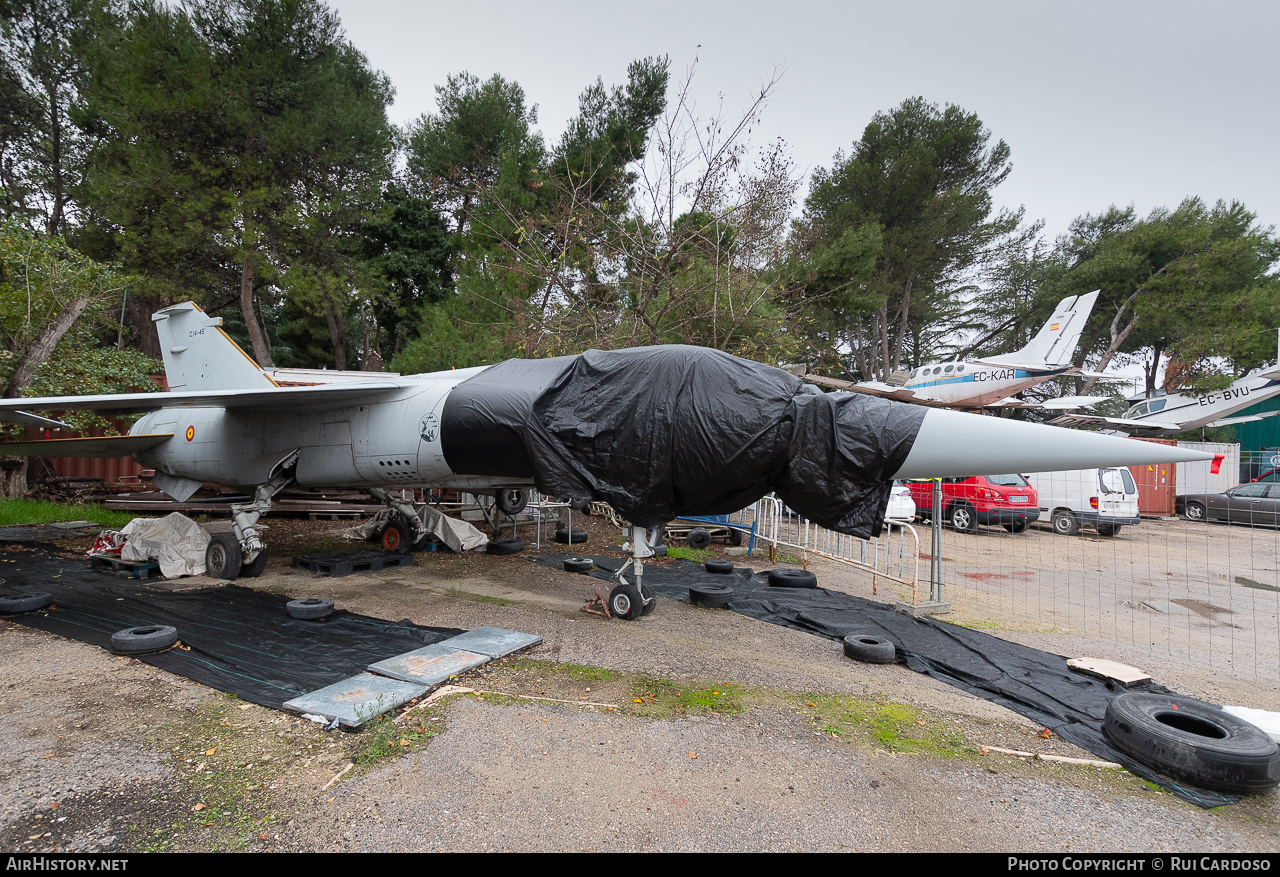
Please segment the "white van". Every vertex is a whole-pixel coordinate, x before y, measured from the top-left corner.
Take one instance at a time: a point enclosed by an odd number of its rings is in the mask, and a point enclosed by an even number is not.
[[[1123,525],[1136,525],[1140,523],[1137,485],[1127,468],[1094,468],[1088,469],[1035,473],[1027,476],[1036,490],[1039,501],[1041,522],[1050,523],[1055,533],[1063,535],[1076,535],[1082,525],[1096,529],[1101,536],[1115,536]]]

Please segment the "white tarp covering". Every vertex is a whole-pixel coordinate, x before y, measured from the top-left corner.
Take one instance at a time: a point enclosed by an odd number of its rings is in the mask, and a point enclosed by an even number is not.
[[[194,521],[179,513],[175,512],[163,518],[157,519],[134,518],[119,532],[128,538],[121,551],[121,560],[144,563],[147,559],[156,559],[165,578],[204,574],[205,570],[205,554],[210,538]]]
[[[468,522],[449,517],[438,510],[429,506],[422,506],[417,509],[417,513],[424,523],[429,534],[433,535],[455,552],[485,547],[489,540],[482,532]],[[381,532],[386,523],[397,514],[391,509],[383,509],[367,521],[358,525],[347,533],[354,538],[368,539]]]

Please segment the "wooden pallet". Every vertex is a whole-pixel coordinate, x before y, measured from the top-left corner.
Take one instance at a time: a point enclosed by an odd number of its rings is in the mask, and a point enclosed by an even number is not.
[[[148,578],[154,573],[159,575],[159,564],[153,561],[137,562],[124,561],[119,558],[105,555],[91,556],[91,567],[105,572],[109,572],[129,578],[135,579]]]

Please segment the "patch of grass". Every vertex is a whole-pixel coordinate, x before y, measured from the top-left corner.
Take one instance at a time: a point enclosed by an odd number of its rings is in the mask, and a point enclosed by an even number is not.
[[[700,563],[704,562],[712,557],[711,551],[701,550],[684,547],[669,547],[666,555],[670,558],[682,559]]]
[[[396,718],[389,715],[383,715],[365,724],[362,735],[368,735],[353,759],[360,765],[366,765],[396,757],[426,743],[440,732],[427,726],[428,716],[415,713]]]
[[[22,499],[0,499],[0,526],[88,520],[100,524],[109,529],[120,529],[136,516],[131,513],[103,509],[98,503],[84,504],[61,504],[45,501]]]
[[[943,727],[940,720],[930,720],[919,710],[908,705],[880,700],[863,700],[850,696],[809,694],[802,697],[801,709],[809,714],[815,728],[821,732],[841,739],[858,741],[896,753],[923,754],[945,757],[961,757],[975,753],[976,749],[957,732]]]
[[[631,693],[631,703],[627,705],[627,713],[650,718],[708,714],[729,715],[745,711],[749,708],[749,692],[741,686],[715,685],[700,687],[695,684],[679,685],[666,680],[646,677],[638,681]]]
[[[529,670],[567,676],[578,681],[597,682],[611,681],[623,675],[617,671],[598,667],[569,663],[561,663],[536,660],[520,656],[504,659],[504,665],[514,670]]]
[[[780,552],[778,553],[776,562],[790,564],[803,565],[804,561],[802,558]]]

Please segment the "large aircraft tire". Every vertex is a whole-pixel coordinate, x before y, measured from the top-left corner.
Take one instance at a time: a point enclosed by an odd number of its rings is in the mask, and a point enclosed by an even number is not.
[[[380,536],[380,544],[384,551],[395,553],[408,551],[412,543],[411,528],[403,521],[396,519],[387,523]]]
[[[563,561],[563,567],[565,571],[576,573],[588,573],[595,569],[595,563],[591,558],[575,557],[571,557]]]
[[[769,586],[776,587],[805,588],[817,588],[817,579],[815,574],[810,571],[784,568],[770,571],[767,578]]]
[[[896,648],[892,642],[884,638],[866,635],[852,634],[843,639],[843,649],[846,656],[858,660],[869,663],[884,664],[892,663],[896,655]]]
[[[1106,709],[1104,725],[1106,736],[1115,747],[1143,764],[1171,777],[1214,790],[1239,794],[1263,792],[1280,784],[1280,750],[1267,734],[1255,726],[1207,703],[1171,694],[1125,693],[1114,698]]]
[[[169,648],[177,642],[178,636],[176,627],[161,625],[143,625],[116,631],[111,638],[111,651],[118,654],[140,654],[158,651]]]
[[[525,549],[525,543],[521,540],[509,538],[490,540],[485,547],[486,553],[492,555],[505,555],[516,554]]]
[[[243,577],[251,578],[260,576],[264,570],[268,559],[268,549],[264,546],[252,562],[242,564],[241,575]]]
[[[52,603],[53,599],[51,593],[36,593],[23,595],[0,597],[0,614],[13,614],[33,611],[47,607]]]
[[[695,585],[689,587],[689,600],[692,605],[710,608],[724,608],[733,600],[734,592],[731,587],[724,585]]]
[[[689,531],[686,537],[687,544],[691,549],[698,550],[705,550],[710,546],[712,539],[710,532],[706,528],[696,527]]]
[[[319,598],[304,598],[290,601],[286,605],[286,611],[290,617],[301,620],[317,620],[326,617],[332,613],[335,604],[330,600]]]
[[[233,580],[240,576],[243,560],[242,550],[237,538],[231,533],[222,533],[212,537],[206,551],[206,572],[209,576],[220,579]]]
[[[503,514],[513,516],[521,512],[528,506],[528,492],[523,490],[508,489],[495,491],[495,502],[497,510]]]

